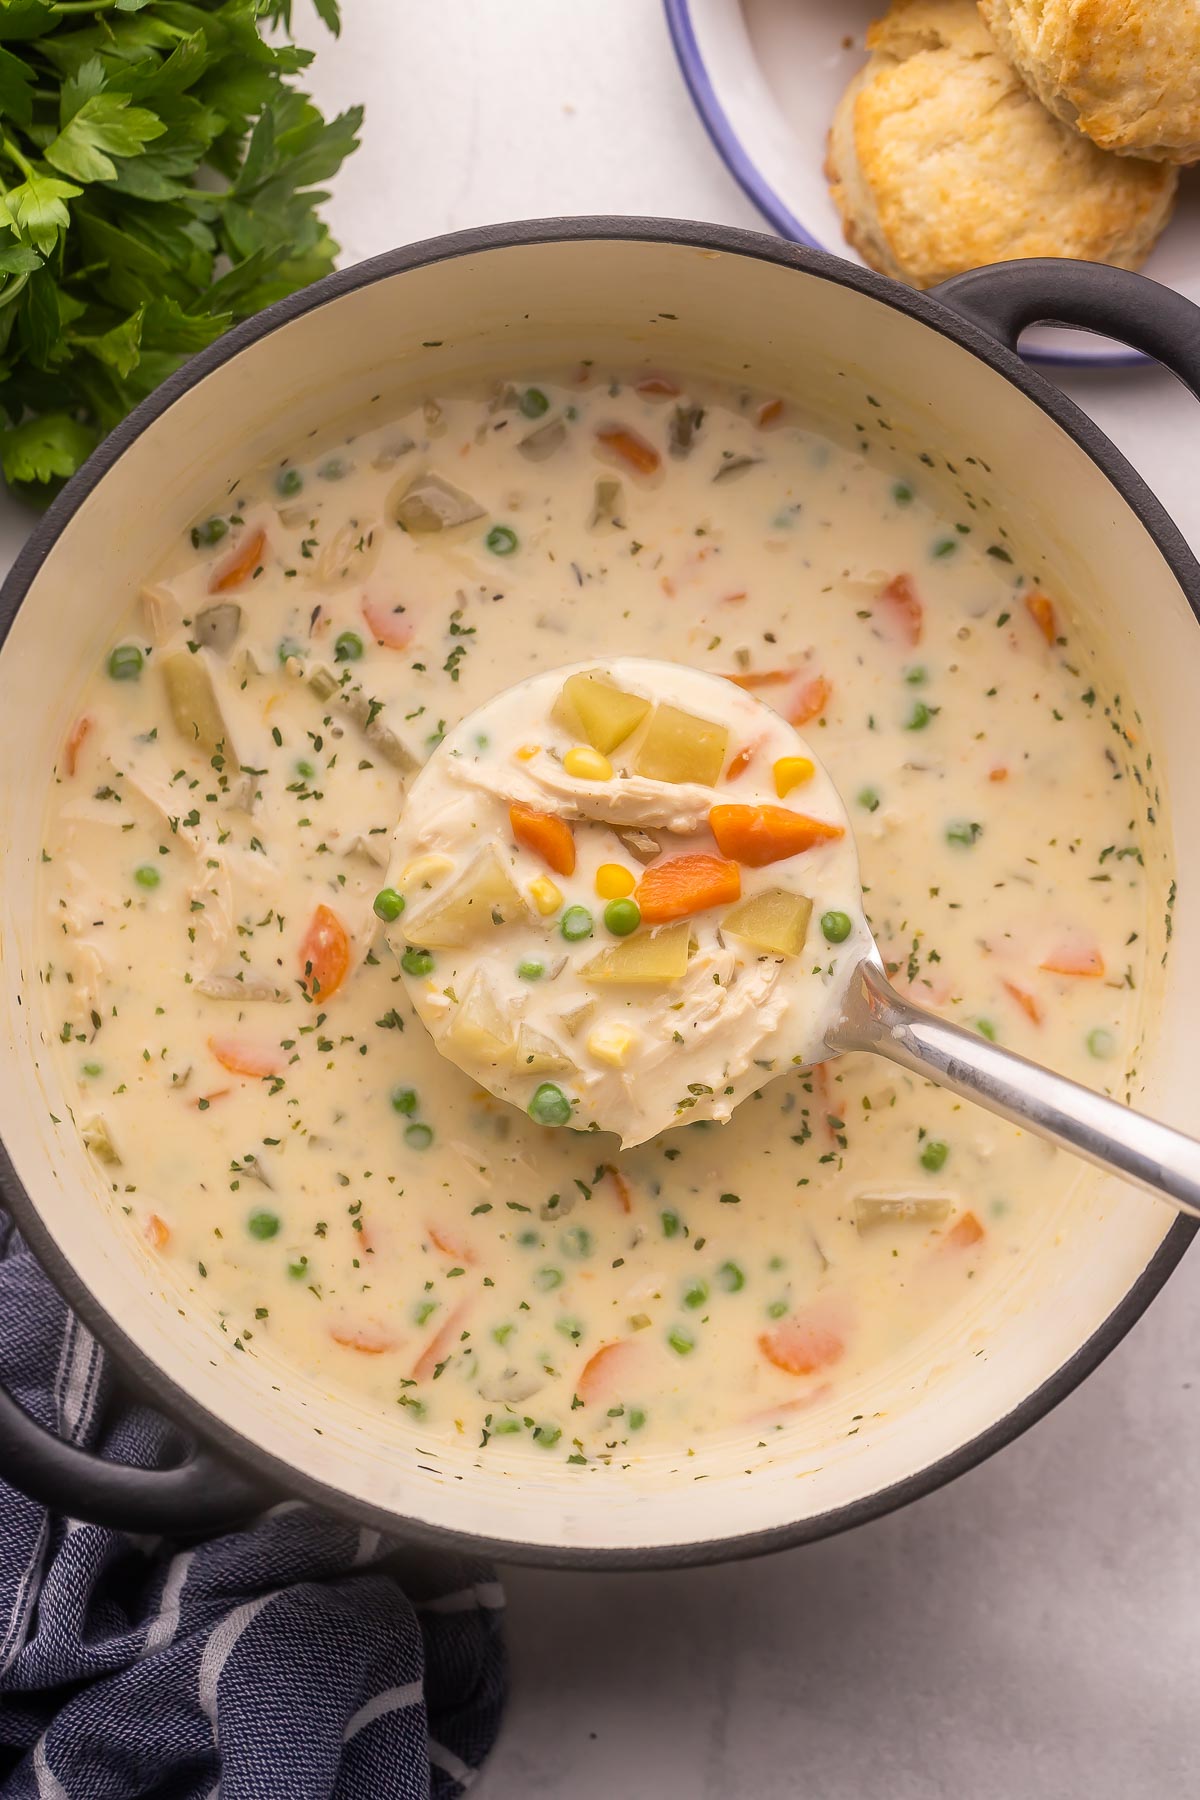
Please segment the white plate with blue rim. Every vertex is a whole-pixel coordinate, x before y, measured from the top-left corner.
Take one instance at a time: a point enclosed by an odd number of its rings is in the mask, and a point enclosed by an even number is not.
[[[863,61],[866,26],[886,8],[884,0],[663,0],[670,32],[686,84],[718,155],[750,199],[780,236],[862,263],[846,240],[823,173],[829,123],[846,85]],[[1185,173],[1174,217],[1144,267],[1145,273],[1200,303],[1200,174]],[[1023,336],[1021,350],[1032,360],[1076,367],[1132,367],[1146,360],[1126,347],[1089,333],[1036,327]]]

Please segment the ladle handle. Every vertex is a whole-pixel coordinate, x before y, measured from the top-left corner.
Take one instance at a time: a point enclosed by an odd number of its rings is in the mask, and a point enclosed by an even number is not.
[[[1178,1130],[1155,1121],[916,1006],[895,991],[875,964],[865,960],[854,972],[840,1019],[826,1041],[831,1052],[872,1051],[912,1070],[1171,1202],[1179,1210],[1200,1218],[1200,1143]]]

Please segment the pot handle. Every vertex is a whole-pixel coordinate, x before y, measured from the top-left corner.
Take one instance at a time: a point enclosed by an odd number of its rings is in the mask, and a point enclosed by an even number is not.
[[[930,293],[1015,351],[1022,330],[1034,324],[1047,323],[1080,328],[1108,336],[1146,353],[1171,370],[1196,397],[1200,399],[1200,308],[1177,292],[1143,276],[1104,265],[1045,258],[990,265],[958,275],[932,289]]]
[[[115,1463],[60,1438],[33,1420],[6,1390],[0,1387],[0,1472],[7,1483],[37,1503],[73,1519],[130,1532],[185,1537],[219,1534],[267,1506],[274,1499],[230,1464],[201,1445],[192,1445],[181,1462],[165,1469],[143,1468]]]

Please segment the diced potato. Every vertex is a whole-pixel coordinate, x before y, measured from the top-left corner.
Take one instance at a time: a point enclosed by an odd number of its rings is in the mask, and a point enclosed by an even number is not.
[[[584,966],[580,973],[588,984],[628,983],[644,984],[665,983],[681,979],[687,973],[690,927],[685,920],[660,929],[639,933],[608,947]]]
[[[537,1075],[569,1072],[577,1074],[577,1067],[559,1048],[551,1039],[525,1024],[521,1024],[518,1031],[515,1056],[515,1066],[518,1072]]]
[[[771,888],[745,899],[721,920],[721,928],[724,933],[736,937],[757,949],[775,955],[798,956],[803,949],[813,908],[811,899],[779,888]]]
[[[210,670],[203,654],[183,650],[164,657],[161,665],[174,723],[181,736],[194,747],[211,756],[220,748],[225,757],[227,769],[235,773],[240,767],[232,746],[228,729],[217,699]]]
[[[942,1223],[951,1215],[955,1202],[946,1197],[923,1197],[858,1195],[854,1201],[856,1230],[861,1234],[882,1225],[901,1223],[916,1223],[929,1226]]]
[[[594,1059],[616,1068],[625,1066],[639,1040],[639,1035],[633,1028],[616,1021],[610,1021],[591,1031],[587,1040],[587,1051]]]
[[[528,920],[530,911],[512,881],[496,844],[484,845],[462,873],[423,914],[405,915],[404,934],[409,943],[435,949],[461,946],[500,926]]]
[[[388,511],[406,531],[416,534],[433,533],[454,528],[484,516],[485,509],[473,498],[431,470],[405,483],[401,491],[389,497]]]
[[[649,779],[678,783],[689,782],[712,787],[719,779],[728,747],[728,731],[724,726],[689,714],[668,704],[658,704],[638,753],[635,765],[636,773]]]
[[[197,643],[222,655],[227,655],[234,646],[241,630],[242,608],[236,603],[226,601],[212,604],[199,611],[193,620],[192,635]]]
[[[558,1016],[558,1022],[569,1037],[574,1038],[590,1020],[596,1009],[596,1001],[587,1000],[569,1011]]]
[[[508,1022],[482,972],[476,971],[445,1033],[445,1041],[453,1057],[484,1064],[507,1062],[513,1053],[513,1040]]]
[[[552,718],[567,731],[582,738],[605,756],[628,738],[650,711],[650,701],[621,690],[597,675],[575,674],[568,678],[552,711]]]

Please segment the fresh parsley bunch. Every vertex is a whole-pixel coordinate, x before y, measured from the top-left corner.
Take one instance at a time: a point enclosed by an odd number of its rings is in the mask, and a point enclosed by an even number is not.
[[[291,28],[292,0],[0,0],[0,408],[9,428],[0,431],[0,465],[10,486],[46,498],[79,466],[99,439],[186,357],[218,337],[228,326],[329,271],[337,250],[316,209],[328,197],[320,189],[357,145],[361,108],[327,121],[293,81],[313,57],[283,37],[263,38],[264,28]],[[313,0],[318,15],[335,35],[339,28],[338,0]]]

